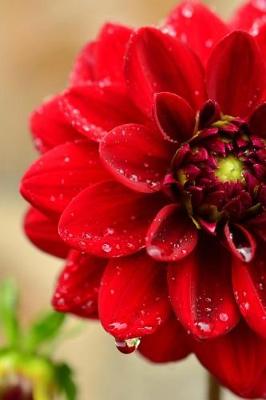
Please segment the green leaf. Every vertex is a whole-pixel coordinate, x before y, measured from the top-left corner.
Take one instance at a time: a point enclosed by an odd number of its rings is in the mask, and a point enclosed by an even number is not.
[[[24,338],[24,342],[25,350],[31,352],[35,352],[43,343],[52,341],[56,336],[58,336],[64,323],[66,315],[51,311],[40,317],[37,321],[34,322],[29,331]]]
[[[64,393],[66,400],[76,400],[77,396],[77,388],[73,378],[73,372],[71,368],[65,363],[61,363],[63,364],[58,364],[56,369],[57,381],[59,387],[62,393]]]
[[[4,281],[0,282],[0,324],[2,328],[4,335],[7,341],[6,345],[9,347],[17,347],[19,342],[20,334],[20,329],[17,314],[18,303],[19,299],[17,287],[13,281],[8,279]]]

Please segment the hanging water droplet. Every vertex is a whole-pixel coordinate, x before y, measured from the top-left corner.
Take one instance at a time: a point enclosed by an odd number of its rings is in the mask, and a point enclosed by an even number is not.
[[[115,340],[116,346],[119,351],[124,354],[130,354],[134,352],[138,347],[140,344],[140,338],[133,338],[124,340],[117,339]]]

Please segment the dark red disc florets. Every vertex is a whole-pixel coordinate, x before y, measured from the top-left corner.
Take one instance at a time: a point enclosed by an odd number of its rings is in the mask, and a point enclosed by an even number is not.
[[[197,131],[191,139],[179,147],[172,161],[172,171],[164,183],[171,186],[171,195],[185,206],[189,214],[196,224],[212,229],[211,225],[216,226],[219,221],[228,220],[239,221],[258,213],[266,207],[266,153],[265,140],[251,133],[248,125],[244,120],[223,115],[220,119]]]

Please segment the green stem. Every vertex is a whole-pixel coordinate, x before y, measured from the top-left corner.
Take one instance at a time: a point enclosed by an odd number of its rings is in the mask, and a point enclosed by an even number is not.
[[[213,376],[209,374],[208,377],[208,400],[221,400],[221,388],[219,384]]]

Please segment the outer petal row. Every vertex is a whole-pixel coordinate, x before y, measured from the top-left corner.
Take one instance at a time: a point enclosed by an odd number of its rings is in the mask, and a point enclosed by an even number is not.
[[[97,144],[83,140],[78,142],[68,143],[58,146],[46,153],[30,167],[22,179],[21,188],[22,195],[37,208],[48,214],[60,214],[72,199],[75,196],[83,189],[100,181],[108,179],[108,174],[101,164],[98,153]]]
[[[69,247],[63,242],[58,233],[58,225],[57,221],[50,219],[46,216],[34,208],[30,208],[25,216],[24,223],[24,229],[27,236],[33,244],[43,251],[44,251],[57,257],[64,258],[66,257],[69,251]]]
[[[72,249],[68,257],[66,265],[59,277],[52,302],[55,309],[60,312],[72,313],[85,318],[93,317],[97,317],[98,313],[98,293],[103,272],[106,264],[106,260],[83,254],[82,254]]]
[[[81,192],[70,204],[63,214],[59,224],[59,232],[62,239],[75,248],[103,257],[116,257],[132,254],[145,247],[145,238],[147,230],[152,220],[165,201],[163,197],[159,194],[145,195],[133,192],[114,181],[110,181],[98,184]]]
[[[150,117],[152,113],[153,103],[153,97],[156,92],[172,92],[177,94],[187,100],[194,109],[198,109],[206,98],[203,69],[197,57],[185,46],[177,39],[154,28],[140,28],[130,39],[128,50],[126,57],[125,71],[127,83],[131,97],[140,110],[144,110]]]
[[[153,130],[149,129],[142,125],[132,124],[119,126],[106,135],[100,146],[100,153],[102,160],[108,169],[114,176],[120,182],[132,189],[141,192],[152,192],[160,190],[162,181],[169,167],[169,162],[174,151],[170,146],[158,133]]]
[[[220,380],[222,384],[229,388],[237,394],[245,398],[265,398],[265,383],[263,386],[263,380],[265,376],[266,342],[259,337],[243,323],[242,323],[230,333],[214,340],[205,342],[194,342],[194,350],[201,363],[213,374]]]
[[[230,256],[216,241],[208,240],[200,242],[196,250],[191,255],[176,263],[172,263],[169,268],[168,277],[168,282],[171,301],[177,317],[186,328],[190,332],[197,338],[211,338],[224,334],[234,327],[239,320],[239,313],[234,299],[231,282]]]
[[[210,98],[216,100],[221,107],[223,113],[236,116],[244,117],[250,115],[261,99],[265,88],[265,67],[258,47],[255,41],[248,33],[237,31],[232,33],[225,38],[216,46],[211,55],[207,67],[207,83],[208,93]]]
[[[105,329],[114,336],[119,339],[123,339],[139,337],[151,334],[165,321],[169,314],[170,308],[167,295],[166,274],[165,266],[159,264],[150,258],[143,252],[130,257],[117,260],[112,260],[108,265],[103,277],[99,298],[99,313],[101,321]]]
[[[90,81],[106,80],[119,83],[124,85],[124,77],[123,73],[124,61],[124,57],[128,41],[132,32],[130,28],[119,24],[107,23],[102,28],[95,42],[88,43],[82,50],[78,56],[71,74],[70,81],[71,85],[74,86]]]
[[[183,43],[188,45],[199,57],[204,65],[206,62],[212,49],[220,39],[228,33],[229,29],[221,19],[205,6],[201,3],[189,0],[186,0],[172,10],[165,22],[164,30],[168,30],[179,38]]]

